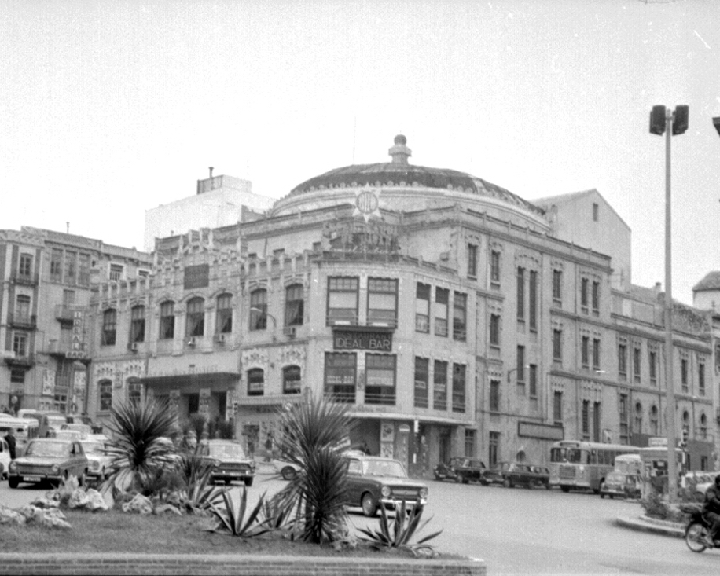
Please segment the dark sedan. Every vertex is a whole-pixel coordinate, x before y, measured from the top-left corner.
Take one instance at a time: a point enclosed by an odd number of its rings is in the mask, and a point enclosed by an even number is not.
[[[461,458],[455,468],[456,480],[463,483],[477,482],[487,486],[488,480],[484,477],[487,470],[486,466],[480,459],[472,458]]]
[[[384,506],[387,510],[394,511],[396,504],[405,501],[409,507],[414,505],[418,500],[423,504],[427,503],[428,493],[428,486],[423,482],[408,478],[405,468],[399,461],[393,459],[381,457],[348,457],[347,462],[347,507],[361,507],[363,512],[367,516],[375,516],[379,506]]]
[[[453,457],[446,462],[437,464],[434,468],[434,474],[435,480],[441,481],[446,480],[456,480],[457,475],[456,472],[456,467],[465,459],[460,457]]]
[[[505,487],[522,486],[526,488],[532,488],[536,486],[544,487],[549,490],[549,472],[546,479],[544,471],[539,473],[539,467],[523,463],[509,463],[502,473]]]

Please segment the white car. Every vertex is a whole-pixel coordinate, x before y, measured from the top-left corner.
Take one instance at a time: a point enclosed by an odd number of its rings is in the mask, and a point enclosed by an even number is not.
[[[9,448],[7,443],[4,438],[0,438],[0,480],[7,478],[9,475],[8,471],[10,462],[11,461],[9,452]]]
[[[113,457],[109,455],[105,452],[105,443],[93,440],[80,440],[88,462],[87,475],[88,479],[103,482],[111,471]]]

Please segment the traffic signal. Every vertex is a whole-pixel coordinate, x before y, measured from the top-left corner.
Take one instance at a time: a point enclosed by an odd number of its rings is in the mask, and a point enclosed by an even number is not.
[[[677,105],[673,115],[673,128],[672,134],[675,135],[684,134],[689,126],[689,105]]]
[[[666,127],[666,106],[662,105],[654,105],[650,113],[649,132],[652,134],[663,135]]]

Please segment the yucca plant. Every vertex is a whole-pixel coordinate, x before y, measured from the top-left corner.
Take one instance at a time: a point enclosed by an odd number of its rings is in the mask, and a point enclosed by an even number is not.
[[[246,518],[248,491],[244,486],[239,505],[236,504],[229,490],[220,491],[219,497],[212,500],[208,509],[217,522],[216,526],[212,531],[223,530],[228,531],[232,536],[241,537],[254,537],[272,530],[266,523],[260,521],[260,514],[264,507],[265,499],[265,494],[261,495],[257,503]]]
[[[212,468],[208,467],[201,475],[198,469],[194,471],[187,485],[187,497],[185,505],[189,511],[193,511],[209,509],[213,503],[219,500],[224,492],[229,492],[231,488],[227,487],[220,488],[213,486],[208,486],[212,473]]]
[[[174,417],[167,403],[150,399],[143,403],[133,402],[122,404],[112,410],[112,417],[108,427],[111,431],[113,438],[106,452],[113,457],[112,470],[103,485],[103,491],[111,485],[122,491],[133,490],[140,490],[145,486],[150,486],[157,480],[159,471],[173,467],[173,449],[171,444],[159,440],[169,436],[173,428]]]
[[[359,529],[361,539],[370,543],[372,547],[382,549],[409,549],[416,555],[427,553],[428,549],[433,548],[425,543],[441,534],[442,529],[420,539],[414,544],[410,544],[410,539],[424,528],[432,518],[428,519],[421,523],[420,521],[425,507],[420,500],[416,501],[413,507],[408,511],[405,500],[395,505],[395,517],[391,528],[385,506],[380,506],[381,515],[379,521],[379,530],[372,530],[368,528]]]
[[[292,511],[297,535],[304,540],[315,543],[335,540],[344,529],[347,517],[344,505],[346,501],[346,478],[345,465],[340,451],[347,442],[352,425],[347,406],[321,397],[317,399],[311,396],[305,402],[288,406],[280,413],[280,429],[284,431],[279,440],[279,446],[286,459],[296,467],[297,475],[274,497],[277,506],[288,514]]]

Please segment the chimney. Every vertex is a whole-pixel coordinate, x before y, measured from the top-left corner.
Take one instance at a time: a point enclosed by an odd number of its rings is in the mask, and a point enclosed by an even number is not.
[[[662,290],[662,286],[660,282],[656,282],[654,289],[656,295],[658,295],[660,294]]]
[[[213,175],[213,173],[214,167],[209,167],[209,178],[212,179]]]

